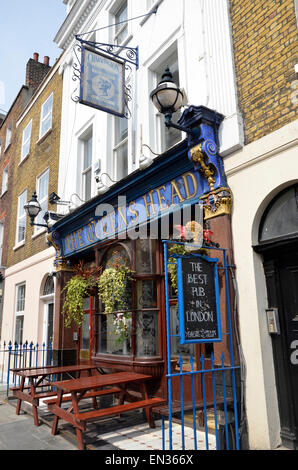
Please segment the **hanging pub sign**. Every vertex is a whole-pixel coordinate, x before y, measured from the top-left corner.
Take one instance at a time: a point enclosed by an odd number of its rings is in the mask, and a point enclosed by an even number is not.
[[[179,323],[179,328],[180,344],[214,342],[222,341],[220,314],[217,264],[218,259],[200,255],[182,256],[177,256],[177,275],[178,297]]]
[[[80,103],[87,105],[117,116],[124,117],[125,111],[125,65],[123,61],[119,60],[113,56],[108,56],[103,53],[94,50],[82,45],[81,75],[80,86],[80,95],[79,99]]]

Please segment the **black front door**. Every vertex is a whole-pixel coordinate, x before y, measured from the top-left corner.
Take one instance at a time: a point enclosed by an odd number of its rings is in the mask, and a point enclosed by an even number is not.
[[[279,247],[266,254],[264,263],[267,285],[269,307],[277,307],[278,311],[280,326],[280,335],[272,335],[272,341],[278,398],[281,428],[281,438],[284,445],[289,448],[298,449],[298,251],[297,245],[289,250]]]

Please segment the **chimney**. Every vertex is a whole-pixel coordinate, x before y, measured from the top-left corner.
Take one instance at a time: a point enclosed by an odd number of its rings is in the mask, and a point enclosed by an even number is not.
[[[29,59],[26,66],[26,85],[34,91],[40,84],[51,69],[49,62],[50,58],[48,56],[44,56],[44,62],[39,62],[39,54],[36,52],[33,53],[33,59]]]

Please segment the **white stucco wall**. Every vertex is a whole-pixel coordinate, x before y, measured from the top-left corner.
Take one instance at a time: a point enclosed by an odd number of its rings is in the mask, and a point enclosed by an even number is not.
[[[26,289],[23,336],[24,341],[42,344],[43,338],[43,321],[44,307],[43,303],[40,299],[41,291],[44,282],[49,272],[53,270],[53,263],[55,251],[53,246],[7,269],[5,275],[5,290],[3,310],[3,315],[1,339],[7,341],[15,341],[15,320],[16,298],[16,285],[26,282]]]
[[[257,244],[259,223],[265,209],[274,196],[287,186],[298,182],[298,164],[297,160],[298,142],[298,120],[269,135],[255,142],[248,145],[241,151],[235,153],[225,158],[225,168],[234,199],[233,206],[232,223],[234,243],[234,250],[239,298],[239,316],[241,340],[247,368],[246,393],[246,402],[249,431],[249,441],[252,449],[268,449],[276,447],[280,442],[280,429],[271,341],[267,328],[265,309],[268,307],[265,280],[261,256],[255,253],[252,248],[252,244]]]
[[[149,96],[156,84],[152,83],[154,70],[164,61],[171,50],[177,49],[178,53],[180,86],[186,90],[189,104],[206,106],[223,114],[225,118],[220,130],[220,149],[222,154],[226,155],[243,145],[242,122],[238,111],[228,4],[228,0],[160,0],[154,3],[158,5],[158,12],[147,18],[140,18],[128,23],[129,37],[128,45],[139,48],[139,68],[132,67],[132,100],[129,104],[132,116],[128,123],[128,171],[131,172],[139,168],[139,158],[141,154],[141,142],[150,146],[154,152],[159,152],[158,132],[154,123],[156,119]],[[108,173],[113,179],[112,164],[113,117],[105,113],[72,101],[71,97],[78,83],[73,81],[73,65],[78,62],[73,53],[73,35],[111,25],[110,13],[121,0],[110,0],[99,2],[92,0],[83,0],[77,5],[75,4],[68,17],[57,33],[55,42],[66,51],[64,62],[60,68],[60,73],[63,73],[63,95],[62,122],[58,193],[62,200],[72,200],[78,207],[82,202],[73,194],[78,192],[78,138],[88,127],[93,126],[93,167],[100,158],[102,173]],[[134,18],[147,12],[147,0],[132,1],[128,0],[128,18]],[[111,42],[111,27],[96,32],[96,41]],[[92,196],[97,194],[96,178],[92,178]],[[143,147],[143,153],[148,157],[156,157]],[[103,176],[103,183],[111,185],[108,176]]]

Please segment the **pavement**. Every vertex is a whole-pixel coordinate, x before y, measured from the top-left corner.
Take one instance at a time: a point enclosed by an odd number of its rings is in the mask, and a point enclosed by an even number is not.
[[[51,429],[53,415],[48,412],[46,405],[39,405],[40,426],[34,426],[30,405],[23,402],[20,414],[16,416],[16,399],[7,398],[4,392],[0,392],[0,450],[77,450],[77,442],[75,430],[70,424],[59,420],[59,434],[52,436]],[[150,429],[142,411],[137,410],[118,417],[109,418],[95,423],[88,423],[87,429],[84,433],[84,440],[86,444],[86,450],[94,450],[113,451],[117,450],[150,451],[162,451],[162,425],[161,420],[155,420],[156,428]],[[182,449],[181,425],[173,423],[173,449],[178,450]],[[193,439],[193,429],[185,426],[185,449],[194,450]],[[206,449],[205,433],[197,430],[198,449]],[[215,435],[209,435],[209,450],[215,449]],[[169,449],[169,436],[166,428],[165,439],[165,447]]]

